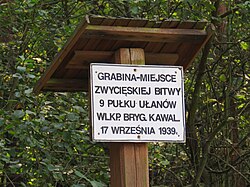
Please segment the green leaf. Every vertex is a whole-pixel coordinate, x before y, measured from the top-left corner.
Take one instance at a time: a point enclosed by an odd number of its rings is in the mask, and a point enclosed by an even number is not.
[[[86,187],[86,185],[84,184],[74,184],[70,187]]]
[[[36,115],[36,113],[29,110],[24,111],[26,112],[26,114],[32,115]]]
[[[85,112],[85,110],[80,106],[73,106],[73,108],[80,112]]]
[[[18,72],[22,72],[22,73],[26,71],[26,67],[21,66],[17,66],[17,70]]]
[[[221,74],[219,78],[221,80],[219,81],[226,82],[226,78],[225,74]]]
[[[48,164],[47,167],[48,170],[51,171],[57,170],[58,168],[50,164]]]
[[[135,6],[131,8],[131,12],[134,14],[138,14],[138,7]]]
[[[34,77],[36,76],[32,74],[28,74],[27,76],[32,79],[36,78]]]
[[[90,181],[90,182],[92,186],[93,187],[105,187],[106,185],[100,182],[96,181]]]
[[[14,73],[16,74],[11,75],[16,78],[21,79],[23,78],[21,74],[19,73]]]
[[[25,114],[22,110],[15,110],[13,114],[13,115],[15,118],[19,118],[19,119],[23,117]]]
[[[76,176],[81,177],[79,178],[83,178],[88,181],[89,181],[89,179],[79,171],[78,170],[74,170],[76,171],[74,172]]]
[[[161,160],[161,164],[165,166],[169,165],[171,163],[167,160],[163,160],[162,162]]]
[[[33,92],[33,89],[31,88],[26,90],[23,92],[27,95],[28,95]]]
[[[66,119],[70,121],[77,121],[79,118],[79,116],[73,113],[69,113],[68,115],[67,113]]]
[[[206,103],[214,103],[219,102],[215,99],[211,98],[212,99],[207,99]]]
[[[18,57],[22,60],[20,61],[24,61],[25,59],[26,58],[22,55],[21,55]]]
[[[61,172],[53,172],[53,176],[55,180],[56,179],[58,181],[64,181],[64,180],[63,176]]]
[[[27,187],[26,184],[25,184],[22,182],[20,183],[22,187]]]
[[[228,123],[229,122],[234,121],[236,119],[234,117],[230,116],[227,118]]]
[[[249,49],[249,45],[245,42],[241,42],[240,44],[242,49],[247,51]]]
[[[0,160],[4,161],[6,163],[10,163],[10,158],[5,156],[5,157],[0,158]]]
[[[0,125],[1,127],[4,123],[4,119],[2,117],[0,120]]]
[[[78,170],[74,170],[76,171],[74,172],[76,176],[77,176],[84,179],[89,182],[92,186],[93,187],[105,187],[106,185],[100,182],[93,180],[88,179],[86,176],[79,171]]]
[[[61,129],[65,126],[64,125],[63,123],[53,123],[53,125],[55,128],[56,129]]]

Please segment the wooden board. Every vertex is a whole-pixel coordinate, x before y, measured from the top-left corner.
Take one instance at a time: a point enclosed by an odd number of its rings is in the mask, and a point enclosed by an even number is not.
[[[122,27],[118,26],[116,27],[108,26],[104,26],[88,25],[85,29],[85,31],[82,37],[87,38],[103,39],[114,40],[137,41],[156,42],[182,42],[184,41],[189,42],[196,43],[205,38],[207,34],[206,31],[202,30],[190,29],[169,29],[155,28],[133,27]]]
[[[66,67],[66,69],[88,69],[90,63],[115,63],[115,52],[109,51],[75,51],[75,55],[73,56],[71,61],[70,61]],[[179,57],[179,55],[175,53],[169,53],[171,54],[165,53],[145,53],[145,59],[147,63],[145,64],[159,64],[157,65],[163,64],[167,64],[171,65],[175,64]]]

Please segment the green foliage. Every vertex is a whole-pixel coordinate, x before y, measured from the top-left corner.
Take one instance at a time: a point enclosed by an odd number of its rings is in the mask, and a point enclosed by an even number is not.
[[[196,114],[192,124],[187,124],[187,128],[193,126],[197,131],[196,142],[197,140],[195,160],[192,154],[193,147],[188,144],[175,144],[157,143],[149,145],[150,177],[150,186],[168,185],[182,186],[190,185],[197,176],[199,165],[204,157],[208,159],[200,181],[200,185],[207,184],[221,186],[228,186],[240,179],[243,185],[249,183],[249,153],[250,69],[249,65],[250,25],[250,1],[224,1],[228,14],[223,18],[224,11],[216,15],[217,8],[215,1],[173,0],[85,0],[57,0],[53,1],[45,0],[9,0],[0,2],[0,149],[0,186],[68,186],[77,187],[90,186],[97,187],[108,186],[109,178],[108,158],[106,148],[102,145],[93,143],[89,139],[88,101],[85,93],[42,93],[37,96],[32,93],[34,85],[58,52],[63,46],[84,15],[91,14],[120,17],[133,17],[160,20],[171,18],[185,20],[201,20],[205,19],[215,24],[216,30],[204,72],[202,73],[200,90],[196,107],[191,104],[194,99],[195,85],[198,79],[197,75],[200,58],[196,59],[192,66],[187,70],[185,79],[187,119],[191,108],[195,107]],[[206,140],[213,136],[207,155],[205,151]],[[191,140],[189,134],[186,140]]]

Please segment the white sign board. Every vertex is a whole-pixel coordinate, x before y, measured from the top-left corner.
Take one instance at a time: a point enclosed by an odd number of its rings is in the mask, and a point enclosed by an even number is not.
[[[108,142],[112,141],[117,142],[150,142],[157,141],[180,142],[185,142],[185,121],[184,98],[183,73],[183,68],[179,66],[150,66],[106,64],[91,64],[90,68],[91,96],[91,109],[92,131],[92,139],[95,141]]]

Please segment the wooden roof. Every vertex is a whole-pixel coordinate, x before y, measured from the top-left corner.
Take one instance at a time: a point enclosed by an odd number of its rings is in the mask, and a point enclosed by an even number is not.
[[[88,78],[89,64],[93,62],[102,63],[114,63],[114,52],[120,48],[143,48],[145,53],[145,64],[162,65],[182,65],[185,69],[189,65],[205,43],[207,42],[211,35],[211,29],[205,29],[207,22],[203,21],[186,21],[170,20],[156,21],[141,19],[115,18],[111,18],[96,16],[86,16],[83,21],[61,51],[54,60],[35,86],[34,91],[37,93],[41,91],[88,91]]]

